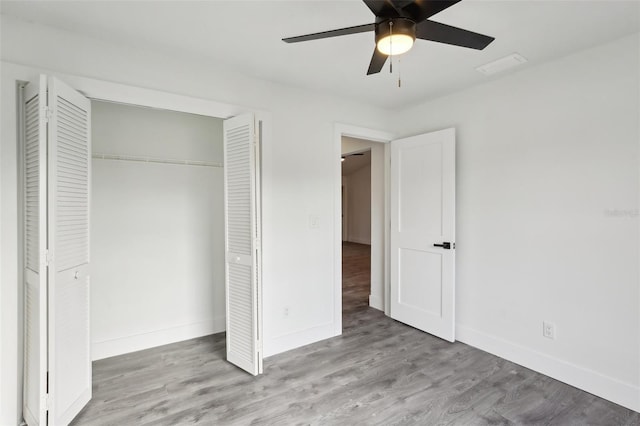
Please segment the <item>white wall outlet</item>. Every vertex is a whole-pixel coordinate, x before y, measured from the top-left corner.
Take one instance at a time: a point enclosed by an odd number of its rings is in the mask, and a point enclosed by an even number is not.
[[[289,315],[289,307],[284,307],[283,311],[283,315],[284,317],[288,317]]]
[[[320,220],[319,216],[315,215],[310,215],[309,218],[309,227],[313,229],[321,227],[320,226]]]
[[[555,324],[549,322],[543,321],[543,336],[550,339],[555,339]]]

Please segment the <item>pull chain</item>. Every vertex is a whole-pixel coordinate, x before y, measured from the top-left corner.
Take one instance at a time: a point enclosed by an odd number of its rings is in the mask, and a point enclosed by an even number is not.
[[[393,49],[392,45],[393,41],[393,22],[389,20],[390,32],[389,44],[390,46],[390,53],[389,57],[390,61],[390,73],[392,73],[393,69]]]
[[[390,26],[389,35],[390,36],[389,43],[389,48],[390,72],[392,75],[393,71],[393,22],[389,20],[389,28]],[[398,77],[398,87],[401,88],[401,69],[400,64],[401,60],[399,58],[398,63],[399,68]]]

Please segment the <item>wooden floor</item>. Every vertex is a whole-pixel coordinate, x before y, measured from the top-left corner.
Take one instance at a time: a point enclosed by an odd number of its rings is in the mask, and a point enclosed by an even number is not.
[[[370,278],[370,246],[361,244],[344,242],[343,245],[343,265],[342,269],[343,279],[343,287],[342,291],[343,299],[343,332],[358,324],[359,315],[365,311],[369,310]]]
[[[255,379],[225,361],[225,338],[223,333],[94,362],[93,399],[74,421],[73,425],[295,425],[299,424],[340,425],[603,425],[611,426],[640,425],[639,414],[542,375],[461,343],[450,344],[385,317],[381,312],[367,307],[369,246],[345,244],[344,249],[344,332],[342,336],[326,340],[265,359],[265,374]]]

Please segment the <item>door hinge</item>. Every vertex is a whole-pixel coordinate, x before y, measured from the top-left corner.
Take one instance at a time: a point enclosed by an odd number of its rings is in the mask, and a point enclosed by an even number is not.
[[[42,400],[44,411],[49,411],[50,409],[50,396],[48,393],[43,396],[43,402]]]
[[[45,249],[44,258],[44,262],[47,267],[51,265],[53,262],[53,256],[49,249]]]
[[[49,122],[53,114],[53,112],[49,106],[44,106],[43,109],[45,120],[45,122]]]

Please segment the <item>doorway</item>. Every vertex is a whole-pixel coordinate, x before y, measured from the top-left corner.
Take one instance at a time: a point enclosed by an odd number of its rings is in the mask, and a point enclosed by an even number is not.
[[[92,165],[91,252],[92,256],[91,325],[92,356],[95,360],[225,331],[223,140],[223,120],[214,117],[92,100]]]
[[[385,257],[385,145],[379,142],[347,136],[341,136],[341,180],[340,184],[341,196],[342,235],[341,242],[341,289],[343,330],[349,329],[350,322],[357,322],[358,314],[371,307],[384,312]]]
[[[343,231],[342,246],[342,289],[343,329],[349,328],[358,312],[369,307],[369,298],[371,291],[371,211],[372,192],[371,183],[372,178],[371,157],[372,150],[350,152],[349,142],[343,142],[343,152],[341,160],[342,174],[342,197],[343,219],[342,227]]]

